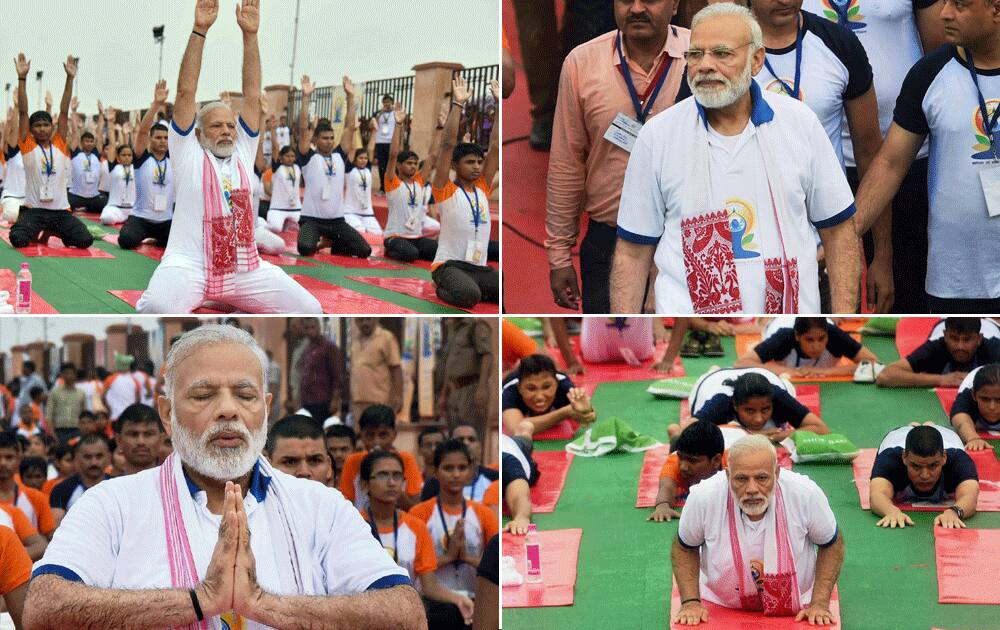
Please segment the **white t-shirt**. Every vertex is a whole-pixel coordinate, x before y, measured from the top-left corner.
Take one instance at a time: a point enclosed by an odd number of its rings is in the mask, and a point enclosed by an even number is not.
[[[700,548],[700,596],[705,600],[731,608],[741,608],[739,592],[727,592],[719,588],[725,577],[735,571],[727,515],[728,478],[725,471],[720,471],[711,477],[691,487],[678,527],[678,540],[687,548]],[[790,545],[796,568],[801,602],[806,603],[811,600],[815,576],[817,546],[827,546],[835,542],[838,535],[838,525],[823,490],[807,476],[787,470],[780,470],[777,482],[782,489]],[[742,519],[747,533],[746,548],[740,549],[745,562],[763,562],[764,552],[765,518],[753,523],[741,513],[737,517]]]
[[[450,180],[442,189],[433,188],[434,199],[441,217],[441,229],[438,239],[438,247],[432,268],[452,260],[463,261],[479,266],[486,266],[491,225],[489,210],[489,183],[482,177],[474,183],[473,191],[466,191]]]
[[[287,126],[279,126],[274,130],[278,140],[279,149],[291,145],[291,129]]]
[[[35,564],[35,574],[52,573],[99,588],[128,589],[171,588],[171,576],[164,531],[165,526],[158,488],[159,467],[108,480],[88,490],[66,515],[41,560]],[[296,512],[287,516],[304,535],[298,542],[312,546],[307,554],[315,559],[326,595],[356,594],[372,588],[408,583],[405,570],[397,566],[374,539],[367,524],[339,492],[321,484],[275,471],[275,475],[295,499],[286,503]],[[271,593],[284,595],[276,564],[288,559],[275,559],[275,538],[285,535],[274,531],[262,502],[274,499],[270,478],[257,469],[251,479],[250,490],[243,499],[260,586]],[[196,520],[184,522],[198,576],[205,575],[217,541],[220,518],[207,509],[207,495],[188,479],[188,488],[194,500]],[[248,620],[247,628],[266,627]],[[222,628],[216,617],[210,627]]]
[[[928,194],[929,199],[927,275],[925,288],[928,294],[939,298],[992,299],[1000,297],[1000,267],[997,263],[996,248],[1000,238],[1000,217],[989,216],[979,175],[980,171],[995,167],[980,112],[977,90],[965,61],[959,57],[954,46],[946,45],[924,57],[911,68],[904,81],[894,113],[894,122],[904,129],[918,135],[929,135]],[[977,78],[990,116],[1000,100],[1000,75],[994,71],[977,71]]]
[[[70,210],[67,193],[67,189],[72,168],[68,149],[65,141],[57,132],[52,136],[51,143],[44,151],[35,141],[30,133],[19,145],[22,157],[25,177],[25,200],[23,205],[28,208],[36,208],[60,210]],[[49,200],[43,201],[43,196]]]
[[[136,175],[136,203],[131,214],[148,221],[159,223],[172,219],[174,210],[175,196],[174,169],[171,163],[169,150],[161,162],[147,150],[133,162]]]
[[[873,71],[876,96],[878,101],[879,125],[883,138],[887,134],[893,115],[893,109],[906,73],[924,55],[914,14],[932,6],[936,0],[891,0],[844,2],[833,0],[803,0],[802,9],[847,27],[855,34],[865,48]],[[856,167],[848,126],[844,123],[842,136],[844,160],[848,167]],[[926,158],[929,150],[925,141],[918,154],[918,159]],[[852,7],[859,9],[850,14]]]
[[[439,513],[437,500],[434,499],[435,507],[426,524],[434,544],[435,552],[438,557],[446,552],[447,538],[454,533],[457,521],[462,518],[461,510],[452,512],[442,506]],[[439,582],[450,590],[463,593],[471,597],[475,594],[476,570],[465,562],[459,565],[453,563],[445,566],[439,566],[436,573]],[[468,553],[475,557],[481,556],[486,541],[483,540],[483,525],[472,502],[468,502],[465,513],[464,532]],[[440,521],[443,514],[444,524]]]
[[[76,148],[72,153],[71,163],[72,167],[72,174],[69,192],[81,197],[90,198],[97,196],[101,175],[101,158],[99,152],[95,149],[88,153]]]
[[[173,217],[170,238],[163,259],[164,263],[175,257],[202,265],[204,257],[204,240],[203,223],[204,217],[203,178],[204,158],[206,154],[213,163],[218,173],[227,173],[231,178],[233,190],[242,187],[237,160],[249,176],[253,174],[258,139],[258,133],[251,133],[243,119],[239,118],[236,127],[235,149],[232,156],[222,160],[207,152],[200,144],[194,133],[194,123],[185,131],[177,127],[176,122],[171,123],[168,139],[171,162],[177,182],[175,190],[177,211]],[[219,192],[224,215],[232,214],[227,203]],[[247,182],[247,190],[252,190],[252,182]]]
[[[583,319],[580,334],[580,351],[584,360],[590,362],[620,362],[624,360],[621,350],[623,347],[631,350],[639,360],[645,360],[653,356],[655,348],[652,318],[644,317],[625,318],[621,317],[611,318],[589,317]]]
[[[430,186],[425,184],[420,174],[416,173],[411,183],[404,182],[395,174],[387,175],[384,182],[388,207],[388,217],[386,227],[384,231],[385,237],[394,236],[411,239],[422,237],[422,224],[427,212],[431,194]]]
[[[342,218],[344,213],[344,182],[345,172],[353,169],[353,164],[349,162],[338,144],[329,157],[325,157],[312,149],[306,155],[297,155],[297,162],[300,167],[305,184],[304,199],[302,203],[302,216],[323,219],[331,219]]]
[[[743,374],[752,373],[761,374],[776,387],[784,390],[794,397],[795,389],[793,385],[767,369],[755,367],[747,368],[722,368],[705,374],[696,381],[689,396],[689,403],[691,414],[695,416],[708,401],[718,394],[724,394],[731,398],[733,394],[733,387],[724,383],[729,379],[735,380]]]
[[[133,404],[142,402],[143,388],[143,382],[133,374],[128,372],[117,372],[108,377],[105,383],[105,397],[108,407],[109,416],[112,420],[116,420],[125,408]]]
[[[981,333],[984,339],[996,338],[1000,338],[1000,326],[996,322],[989,318],[981,318]],[[933,327],[928,337],[929,341],[943,338],[944,334],[945,320],[942,319]]]
[[[272,188],[270,208],[276,210],[294,211],[302,209],[302,200],[300,195],[302,172],[299,164],[294,164],[290,167],[282,165],[278,162],[273,162],[271,184]]]
[[[344,212],[365,216],[373,216],[372,199],[372,174],[371,169],[367,167],[363,169],[353,168],[346,176],[346,188],[344,202]]]
[[[820,311],[816,249],[812,226],[827,229],[849,219],[855,212],[851,191],[826,133],[811,110],[799,101],[762,91],[751,82],[752,112],[746,129],[739,137],[727,139],[711,129],[694,97],[684,100],[649,120],[641,130],[630,157],[624,181],[618,218],[618,238],[639,244],[656,245],[655,260],[659,272],[655,287],[657,313],[693,313],[692,293],[701,294],[699,274],[706,262],[697,257],[708,252],[695,252],[691,261],[685,261],[684,231],[692,231],[724,209],[731,236],[720,256],[732,254],[731,268],[735,268],[743,313],[764,313],[766,296],[765,261],[781,263],[782,252],[770,194],[769,180],[764,171],[758,126],[768,125],[770,138],[782,140],[782,147],[768,147],[769,154],[781,157],[780,174],[770,173],[770,182],[783,184],[783,188],[772,192],[783,201],[781,227],[786,258],[796,262],[798,273],[798,312],[805,314]],[[684,207],[689,186],[702,186],[691,180],[690,156],[697,140],[699,126],[708,127],[708,183],[697,195],[710,195],[711,208]],[[692,266],[690,277],[685,269]]]
[[[375,142],[378,144],[387,144],[391,143],[395,128],[395,115],[393,111],[387,112],[381,109],[375,116],[377,123]]]
[[[134,206],[136,198],[136,178],[133,166],[129,165],[116,164],[110,173],[110,187],[108,200],[108,204],[114,206],[121,208],[130,208]]]
[[[25,194],[25,176],[23,159],[18,149],[12,151],[8,151],[7,155],[4,184],[3,197],[14,197],[23,198]]]

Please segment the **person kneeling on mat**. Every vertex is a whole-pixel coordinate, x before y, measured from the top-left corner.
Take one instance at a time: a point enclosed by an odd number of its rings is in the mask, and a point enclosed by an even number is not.
[[[131,145],[123,144],[116,149],[116,161],[109,164],[110,174],[110,187],[108,203],[101,212],[100,220],[102,224],[111,225],[126,222],[136,201],[136,180],[133,167],[133,159],[134,155]]]
[[[891,431],[881,441],[871,473],[870,492],[870,506],[873,514],[882,517],[877,523],[878,527],[892,528],[915,524],[896,504],[922,502],[935,503],[954,502],[934,519],[934,525],[949,528],[965,528],[964,521],[975,514],[979,491],[978,474],[974,463],[962,446],[961,439],[953,430],[930,423],[900,427]]]
[[[790,616],[823,626],[836,621],[830,610],[830,598],[844,559],[844,542],[824,491],[807,476],[779,468],[775,448],[764,436],[754,435],[739,439],[729,450],[726,474],[710,477],[692,488],[680,519],[671,555],[674,576],[682,605],[673,622],[691,626],[710,619],[702,599],[729,608],[763,612],[763,616]],[[762,540],[761,548],[754,543]]]
[[[1000,339],[983,338],[981,318],[948,317],[945,321],[943,338],[927,341],[906,357],[886,366],[876,380],[877,385],[885,387],[958,387],[971,369],[990,363],[1000,363]]]
[[[431,196],[427,194],[424,176],[418,172],[419,158],[414,151],[401,151],[401,131],[407,118],[397,103],[395,114],[395,125],[383,182],[388,206],[388,216],[384,244],[385,257],[412,263],[416,259],[431,261],[435,259],[438,247],[438,240],[424,236],[424,226],[428,219],[427,214]]]
[[[763,434],[773,442],[778,443],[790,436],[795,429],[802,429],[826,435],[831,432],[822,419],[793,397],[794,389],[790,384],[763,368],[729,368],[716,370],[701,377],[695,384],[689,399],[692,416],[679,424],[668,426],[668,434],[672,440],[691,423],[702,419],[720,425],[735,421],[750,432]]]
[[[710,422],[702,420],[690,425],[681,433],[661,471],[658,491],[654,511],[645,519],[660,522],[680,518],[680,513],[672,508],[676,501],[687,498],[690,487],[714,475],[727,465],[727,456],[723,434],[718,426]]]
[[[511,519],[502,530],[517,535],[527,535],[533,507],[529,489],[536,484],[540,473],[536,464],[532,457],[533,445],[529,423],[523,421],[513,437],[501,433],[501,479],[503,500],[511,515]]]
[[[588,394],[584,389],[575,387],[569,377],[557,371],[551,357],[537,353],[522,360],[517,370],[511,373],[503,385],[501,398],[503,423],[506,430],[511,433],[518,431],[522,422],[527,421],[530,425],[529,435],[543,431],[569,418],[587,426],[596,420],[596,412],[593,408]]]
[[[433,197],[440,213],[441,229],[438,240],[438,248],[432,264],[432,277],[438,297],[449,304],[464,308],[470,308],[481,302],[499,303],[499,275],[497,270],[487,265],[491,226],[489,207],[490,185],[499,167],[499,149],[498,126],[494,125],[488,153],[474,143],[456,144],[461,113],[471,94],[462,77],[453,79],[451,106],[442,136],[442,145],[433,181]],[[490,87],[496,101],[500,88],[494,80]],[[456,171],[455,182],[448,179],[451,167]]]
[[[1000,431],[1000,364],[991,364],[974,369],[963,381],[950,412],[951,424],[964,442],[966,450],[972,451],[990,448],[989,444],[979,436],[978,431]]]
[[[762,341],[736,361],[734,367],[762,367],[780,375],[785,373],[801,377],[813,377],[851,375],[857,370],[855,365],[838,365],[841,357],[846,357],[855,363],[862,361],[878,362],[877,356],[833,323],[822,317],[796,317],[792,326],[788,326],[788,320],[777,319],[767,326],[762,337]]]

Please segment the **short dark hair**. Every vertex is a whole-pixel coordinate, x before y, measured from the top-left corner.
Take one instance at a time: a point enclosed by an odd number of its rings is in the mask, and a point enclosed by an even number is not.
[[[921,425],[912,428],[907,434],[905,442],[905,452],[921,457],[928,457],[944,453],[944,448],[943,437],[935,426]]]
[[[944,329],[959,333],[980,333],[981,329],[982,323],[980,318],[950,317],[945,319]]]
[[[75,364],[71,362],[65,362],[60,365],[59,373],[65,372],[68,369],[72,369],[76,374],[77,370]]]
[[[395,429],[395,413],[390,407],[380,404],[370,406],[363,412],[359,421],[359,427],[361,431],[368,429],[376,429],[383,426],[391,429]]]
[[[1000,364],[988,364],[978,369],[973,379],[972,389],[975,393],[985,386],[996,385],[1000,385]]]
[[[412,158],[419,159],[417,153],[413,151],[405,150],[407,151],[401,151],[397,156],[397,165],[402,163]]]
[[[40,471],[46,475],[48,464],[44,458],[34,456],[30,456],[22,459],[22,460],[19,466],[19,474],[23,477],[27,471],[34,469]]]
[[[116,149],[116,155],[120,154],[122,150],[127,149],[134,152],[134,151],[131,145],[127,143],[123,143],[125,144],[120,144]]]
[[[477,439],[481,439],[479,428],[474,424],[468,421],[460,421],[451,428],[449,437],[453,437],[456,429],[460,427],[469,427],[473,429],[477,438]]]
[[[672,448],[674,452],[695,456],[705,456],[709,458],[722,454],[725,448],[725,442],[721,430],[715,423],[705,420],[699,420],[685,427]]]
[[[733,399],[734,405],[740,405],[748,401],[753,398],[760,397],[773,398],[774,392],[774,385],[763,375],[756,372],[747,372],[734,379],[725,380],[723,384],[733,387]]]
[[[271,427],[268,433],[265,449],[268,453],[272,453],[279,439],[285,438],[317,439],[322,440],[324,436],[321,428],[312,417],[296,414],[282,418]]]
[[[287,145],[283,147],[280,150],[278,155],[281,156],[285,155],[289,153],[295,154],[295,150],[291,145]]]
[[[796,317],[793,328],[795,335],[803,335],[813,328],[818,329],[827,330],[828,323],[826,319],[821,317]]]
[[[322,133],[327,132],[334,133],[334,130],[331,125],[320,122],[317,126],[314,131],[314,136],[318,136]]]
[[[34,399],[41,395],[45,393],[45,389],[42,387],[37,385],[32,387],[29,391],[29,395],[31,399]]]
[[[79,415],[78,421],[96,421],[97,417],[95,413],[91,411],[87,410],[82,410]]]
[[[386,94],[383,94],[382,99],[383,101],[386,100],[394,101],[394,96],[388,93],[384,93]]]
[[[22,367],[23,371],[28,372],[34,372],[36,369],[36,365],[33,361],[29,360],[23,362]]]
[[[115,423],[114,429],[116,433],[121,433],[126,423],[147,424],[155,424],[160,432],[164,432],[164,430],[161,419],[157,411],[152,407],[148,405],[140,403],[134,403],[123,410]]]
[[[16,434],[12,432],[7,431],[3,432],[0,432],[0,449],[12,449],[19,453],[21,452],[21,445],[17,438]]]
[[[435,467],[439,467],[444,457],[451,453],[460,453],[466,457],[470,465],[472,464],[472,456],[464,442],[456,439],[447,439],[436,447],[434,454],[434,463]]]
[[[356,150],[353,157],[355,160],[362,154],[366,154],[366,156],[368,152],[366,148],[362,147],[361,147],[357,149]]]
[[[436,433],[441,434],[443,438],[447,439],[448,437],[445,433],[440,427],[434,426],[429,426],[423,428],[418,435],[418,447],[422,446],[422,442],[425,437],[432,434]]]
[[[81,141],[89,139],[92,140],[96,140],[94,134],[88,131],[86,131],[81,134],[80,140],[81,138]]]
[[[544,354],[532,354],[522,359],[519,365],[518,372],[518,376],[521,378],[537,374],[550,373],[554,375],[558,373],[557,369],[551,357]]]
[[[396,459],[400,464],[405,469],[401,456],[395,452],[381,449],[376,449],[368,453],[363,459],[360,465],[360,469],[359,474],[361,479],[365,481],[370,481],[372,470],[376,462],[381,459],[386,458]]]
[[[81,436],[78,442],[73,447],[73,455],[75,456],[83,446],[96,443],[102,443],[111,451],[111,446],[109,441],[103,434],[97,433],[92,434],[88,434]]]
[[[357,440],[357,436],[354,430],[349,426],[342,424],[334,424],[327,428],[324,433],[324,438],[349,438],[353,448],[356,444]]]
[[[464,142],[459,144],[453,149],[452,160],[455,164],[468,155],[474,155],[481,158],[485,158],[485,151],[477,144]]]
[[[60,443],[53,447],[51,455],[53,461],[57,461],[64,458],[67,455],[73,456],[73,451],[72,447],[65,443]]]
[[[150,132],[150,136],[159,131],[169,134],[169,130],[167,126],[160,122],[158,122],[152,126]]]

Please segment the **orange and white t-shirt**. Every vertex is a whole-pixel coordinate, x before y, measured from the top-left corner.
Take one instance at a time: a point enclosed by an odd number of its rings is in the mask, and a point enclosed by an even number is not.
[[[406,569],[412,582],[416,583],[417,577],[435,571],[437,567],[437,560],[432,539],[426,524],[422,520],[411,514],[404,512],[398,512],[398,527],[395,533],[392,527],[378,529],[379,541],[390,557],[394,556],[398,565]],[[366,521],[370,523],[367,510],[363,510],[361,514]]]
[[[499,492],[500,480],[495,480],[487,488],[483,496],[482,501],[487,507],[496,510],[499,508]]]
[[[491,227],[489,204],[490,186],[483,176],[475,182],[472,191],[463,189],[450,180],[443,188],[433,187],[433,197],[440,216],[441,227],[437,252],[431,268],[434,269],[448,261],[462,261],[479,266],[486,266]]]
[[[668,477],[674,481],[676,485],[676,492],[675,497],[678,499],[683,499],[687,497],[689,491],[689,487],[687,483],[683,478],[680,471],[679,462],[679,456],[677,452],[674,452],[669,455],[662,468],[659,477],[661,478]],[[722,469],[727,468],[727,458],[728,452],[724,450],[721,462]]]
[[[445,554],[450,536],[453,535],[457,521],[463,517],[462,508],[438,507],[438,496],[411,507],[410,514],[421,519],[426,523],[433,541],[436,557]],[[465,500],[464,533],[468,555],[477,557],[481,556],[486,542],[499,532],[499,520],[495,513],[480,502]],[[451,590],[472,596],[475,590],[476,570],[466,563],[453,563],[446,566],[439,566],[436,572],[437,578],[442,585]]]
[[[400,179],[395,172],[386,175],[384,184],[388,208],[388,217],[384,234],[386,238],[390,236],[412,239],[422,237],[423,218],[427,213],[429,202],[429,195],[425,182],[419,173],[415,175],[412,182],[408,183]]]
[[[30,578],[32,566],[31,560],[14,531],[10,527],[0,526],[0,595],[5,595],[27,583]]]
[[[358,509],[362,511],[367,509],[369,501],[367,493],[361,489],[360,470],[360,464],[369,451],[363,451],[349,455],[345,462],[341,477],[340,490],[344,497],[353,502]],[[423,484],[423,477],[416,459],[411,453],[407,452],[394,451],[400,456],[403,462],[403,469],[405,481],[404,489],[407,495],[412,496],[419,495]]]
[[[130,405],[141,402],[143,398],[143,383],[135,374],[127,372],[115,372],[106,378],[104,382],[105,397],[109,408],[109,414],[112,421],[116,420],[123,410]]]
[[[11,505],[4,504],[0,504],[0,526],[7,526],[14,530],[19,540],[23,542],[30,537],[38,534],[37,530],[30,522],[23,512]]]
[[[9,501],[0,500],[0,503],[17,507],[28,519],[32,526],[47,536],[55,530],[55,523],[47,497],[42,492],[24,485],[18,480],[15,484],[13,500]]]
[[[65,140],[57,132],[53,135],[50,146],[44,149],[36,143],[31,133],[18,144],[24,165],[25,181],[25,196],[24,207],[70,211],[67,193],[71,172],[70,154]]]

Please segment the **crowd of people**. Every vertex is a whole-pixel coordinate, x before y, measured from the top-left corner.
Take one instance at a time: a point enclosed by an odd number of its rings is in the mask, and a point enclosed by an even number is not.
[[[96,118],[80,113],[73,89],[77,66],[72,55],[65,62],[66,81],[57,116],[50,109],[29,112],[25,85],[32,65],[23,52],[16,57],[17,86],[4,131],[3,206],[13,248],[23,248],[57,235],[67,247],[89,248],[95,239],[80,214],[99,213],[102,224],[121,226],[117,246],[133,250],[148,241],[166,250],[136,307],[140,313],[189,313],[207,301],[253,313],[321,313],[319,301],[284,272],[259,256],[286,253],[286,240],[296,240],[298,254],[310,257],[325,247],[333,254],[366,258],[373,252],[369,242],[384,239],[386,257],[404,261],[429,260],[439,298],[462,309],[499,299],[499,273],[487,263],[499,259],[498,241],[491,239],[490,197],[497,186],[499,159],[498,126],[484,118],[463,78],[457,75],[446,98],[426,157],[406,149],[402,137],[408,118],[390,94],[383,96],[383,108],[367,117],[360,135],[357,91],[349,77],[344,77],[345,124],[338,140],[328,117],[309,118],[310,99],[315,87],[307,75],[302,80],[302,99],[296,129],[262,96],[258,6],[255,0],[241,5],[237,20],[243,36],[242,102],[236,112],[229,96],[200,106],[196,99],[205,43],[220,10],[217,0],[199,0],[179,73],[175,100],[169,109],[167,81],[156,82],[151,104],[142,117],[119,122],[122,113],[99,102]],[[388,206],[388,221],[383,227],[375,217],[372,203],[376,172]],[[494,104],[500,100],[497,81],[490,86]],[[356,149],[359,135],[368,141]]]
[[[938,322],[924,342],[896,361],[884,366],[875,354],[826,318],[799,317],[770,320],[699,320],[697,329],[685,318],[676,318],[683,334],[672,336],[667,353],[671,363],[682,345],[689,351],[700,344],[692,333],[711,327],[719,334],[732,335],[736,326],[761,334],[760,342],[745,352],[732,367],[713,367],[692,382],[688,399],[690,414],[667,426],[671,453],[662,466],[654,508],[643,516],[647,521],[680,521],[670,557],[681,602],[672,621],[686,626],[710,620],[704,602],[771,615],[792,615],[822,625],[836,620],[829,603],[845,554],[845,543],[824,491],[806,475],[782,468],[780,462],[796,452],[796,432],[822,437],[832,431],[816,409],[799,402],[791,378],[853,377],[881,388],[957,387],[947,426],[927,422],[889,428],[875,451],[867,498],[877,526],[890,529],[915,525],[904,509],[916,503],[938,507],[933,526],[963,529],[975,514],[980,487],[979,474],[969,452],[992,448],[980,433],[1000,429],[1000,331],[993,319],[950,317]],[[515,535],[526,535],[532,515],[530,491],[541,474],[533,458],[535,435],[567,419],[586,429],[599,419],[586,391],[576,388],[567,370],[559,370],[550,355],[517,343],[517,335],[505,328],[504,348],[508,371],[503,391],[502,498],[512,516],[503,529]],[[653,318],[584,318],[580,331],[580,354],[607,346],[621,349],[602,361],[622,363],[628,353],[653,357]],[[522,350],[508,355],[508,338]]]
[[[554,304],[588,313],[800,313],[856,313],[863,288],[869,308],[882,313],[991,313],[1000,305],[1000,280],[987,253],[1000,235],[993,180],[996,67],[1000,62],[992,3],[959,7],[946,1],[920,1],[897,11],[884,4],[867,7],[807,0],[789,3],[704,0],[644,2],[567,1],[563,37],[554,48],[556,15],[552,2],[513,2],[532,115],[531,146],[549,153],[545,207],[546,246]],[[514,58],[505,51],[505,96],[515,89]],[[572,256],[586,222],[577,263]]]

